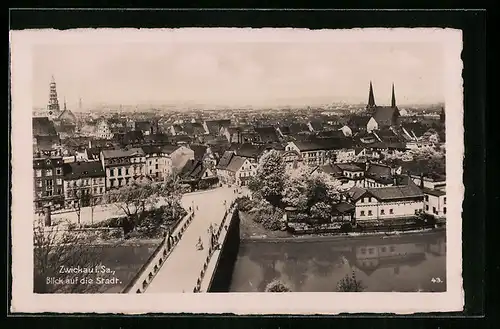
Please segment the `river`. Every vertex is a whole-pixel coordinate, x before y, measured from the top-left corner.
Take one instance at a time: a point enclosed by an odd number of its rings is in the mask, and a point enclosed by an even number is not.
[[[337,238],[326,238],[319,241],[307,241],[271,242],[248,240],[242,240],[232,278],[230,292],[263,292],[267,284],[276,278],[284,282],[295,292],[336,292],[338,282],[353,270],[367,292],[446,292],[446,235],[445,230],[396,236],[380,236]]]

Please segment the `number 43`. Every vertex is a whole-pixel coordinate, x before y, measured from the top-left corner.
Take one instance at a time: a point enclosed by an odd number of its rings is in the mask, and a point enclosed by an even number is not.
[[[436,278],[432,278],[431,281],[433,283],[441,283],[444,281],[440,280],[442,279],[438,277]]]

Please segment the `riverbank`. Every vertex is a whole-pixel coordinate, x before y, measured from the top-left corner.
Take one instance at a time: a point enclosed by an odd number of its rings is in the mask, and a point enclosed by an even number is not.
[[[349,239],[352,240],[373,237],[395,237],[400,236],[426,234],[434,232],[441,232],[446,230],[446,227],[432,228],[431,229],[427,228],[404,231],[384,232],[366,232],[336,233],[319,233],[295,235],[287,231],[272,231],[265,229],[260,223],[254,222],[250,214],[240,211],[240,236],[241,240],[250,241],[281,242],[307,242],[324,241]]]

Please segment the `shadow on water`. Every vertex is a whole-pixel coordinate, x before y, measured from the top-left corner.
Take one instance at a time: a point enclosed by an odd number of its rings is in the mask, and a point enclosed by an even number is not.
[[[263,292],[268,283],[275,279],[285,282],[296,292],[327,292],[336,291],[338,281],[353,271],[365,287],[364,291],[379,292],[397,291],[402,292],[446,292],[446,235],[444,231],[421,234],[385,237],[377,236],[360,239],[349,239],[302,242],[271,242],[242,240],[231,283],[230,292]]]

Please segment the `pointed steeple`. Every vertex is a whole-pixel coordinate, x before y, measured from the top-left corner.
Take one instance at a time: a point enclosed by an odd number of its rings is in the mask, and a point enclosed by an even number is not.
[[[394,82],[392,85],[392,94],[391,107],[395,108],[396,106],[396,100],[395,95]]]
[[[60,109],[59,106],[57,91],[56,87],[56,83],[53,75],[52,75],[50,84],[49,89],[50,87],[49,96],[49,100],[47,108],[49,112],[49,113],[53,114],[54,113],[58,113]]]
[[[369,96],[367,108],[374,108],[376,106],[375,103],[373,88],[372,83],[370,80],[369,91]]]
[[[64,111],[66,111],[67,110],[66,99],[64,96]]]

